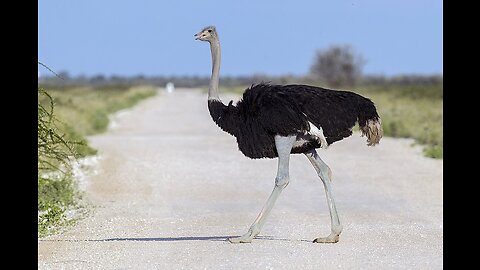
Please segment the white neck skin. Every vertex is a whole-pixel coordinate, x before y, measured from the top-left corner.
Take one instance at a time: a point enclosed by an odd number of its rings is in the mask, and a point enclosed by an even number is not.
[[[211,79],[209,87],[208,96],[208,100],[216,100],[220,101],[219,95],[218,92],[219,78],[220,64],[221,55],[220,50],[220,44],[218,40],[213,40],[210,44],[212,60],[212,72]]]

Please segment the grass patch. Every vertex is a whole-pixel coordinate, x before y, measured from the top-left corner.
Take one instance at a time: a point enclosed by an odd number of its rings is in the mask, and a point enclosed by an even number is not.
[[[375,103],[382,120],[385,135],[393,137],[412,138],[419,144],[424,146],[424,152],[425,156],[435,158],[443,158],[443,85],[437,85],[391,86],[377,87],[372,86],[358,87],[356,92],[372,99]]]
[[[140,101],[156,94],[155,87],[144,86],[142,87],[134,87],[127,89],[97,88],[83,87],[68,89],[50,89],[49,92],[54,99],[56,113],[61,116],[63,122],[76,132],[83,136],[97,134],[106,131],[109,121],[108,116],[113,113],[119,110],[131,107]]]
[[[109,114],[133,106],[143,99],[153,96],[157,93],[154,86],[142,86],[144,87],[121,88],[98,88],[84,87],[51,89],[47,92],[39,88],[39,134],[38,156],[39,160],[38,183],[38,236],[43,237],[57,232],[69,225],[74,224],[78,217],[71,214],[83,206],[81,202],[82,193],[78,191],[77,183],[73,175],[71,163],[76,159],[96,154],[96,150],[89,146],[85,136],[100,133],[106,131],[109,123]]]
[[[57,177],[39,177],[38,182],[38,236],[41,237],[58,232],[59,230],[75,223],[76,218],[68,218],[66,213],[78,207],[78,201],[81,195],[75,187],[75,184],[71,173],[57,175]]]

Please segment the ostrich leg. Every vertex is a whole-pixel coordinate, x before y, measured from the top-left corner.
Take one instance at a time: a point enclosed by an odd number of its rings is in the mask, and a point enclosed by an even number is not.
[[[325,189],[327,201],[329,209],[331,221],[331,233],[329,236],[316,238],[313,242],[320,243],[334,243],[338,242],[340,233],[341,233],[342,229],[332,194],[332,188],[330,184],[331,180],[331,171],[329,167],[323,161],[318,155],[315,149],[313,149],[304,153],[312,164],[323,183]]]
[[[276,135],[275,138],[275,143],[278,155],[278,164],[277,175],[275,179],[275,186],[271,194],[263,208],[251,226],[247,233],[239,237],[229,238],[228,240],[232,243],[247,243],[251,242],[254,237],[258,235],[266,220],[266,218],[270,212],[282,190],[288,185],[289,181],[289,160],[290,154],[293,144],[296,140],[296,136],[283,137]]]

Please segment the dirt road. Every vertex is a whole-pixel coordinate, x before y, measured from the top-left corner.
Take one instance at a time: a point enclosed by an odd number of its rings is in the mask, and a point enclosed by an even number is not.
[[[89,138],[93,146],[99,150],[100,157],[96,174],[88,178],[85,184],[86,196],[96,207],[91,215],[63,234],[43,238],[38,241],[38,269],[441,269],[443,265],[443,161],[423,157],[419,148],[411,146],[412,140],[384,138],[377,147],[367,147],[365,138],[357,134],[318,152],[333,171],[333,193],[344,230],[337,244],[315,244],[310,242],[316,237],[329,235],[330,221],[323,187],[306,157],[302,155],[293,155],[291,159],[290,183],[279,198],[260,235],[251,244],[230,244],[225,238],[245,233],[272,191],[276,169],[276,160],[250,160],[239,152],[234,138],[220,130],[212,121],[208,113],[206,95],[199,92],[180,89],[173,93],[163,93],[118,116],[114,125],[107,133]],[[223,95],[224,103],[235,97]]]

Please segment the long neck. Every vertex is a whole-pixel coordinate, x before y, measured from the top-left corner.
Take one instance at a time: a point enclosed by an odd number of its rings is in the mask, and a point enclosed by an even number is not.
[[[212,57],[212,72],[211,79],[209,87],[208,96],[208,100],[216,100],[220,101],[219,94],[218,95],[219,76],[221,55],[220,50],[220,44],[218,40],[217,40],[210,42],[211,53]]]
[[[208,108],[211,116],[214,122],[223,130],[228,133],[237,137],[239,124],[237,110],[236,106],[231,106],[232,100],[227,107],[219,98],[218,89],[219,81],[220,59],[220,45],[217,39],[210,43],[212,58],[212,74],[208,94]]]

